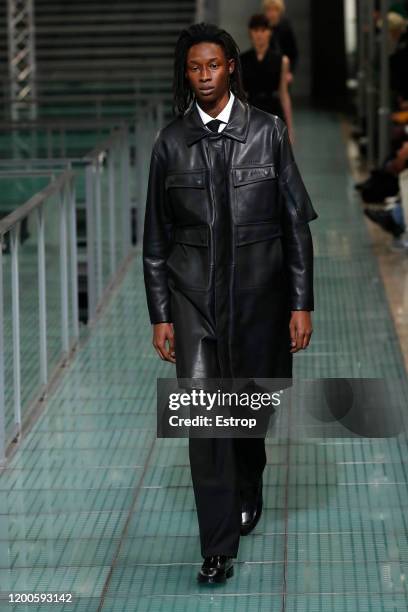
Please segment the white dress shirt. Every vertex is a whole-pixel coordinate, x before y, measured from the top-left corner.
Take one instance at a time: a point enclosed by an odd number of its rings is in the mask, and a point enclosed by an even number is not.
[[[218,132],[221,132],[225,127],[229,120],[230,115],[233,102],[235,96],[230,89],[230,94],[229,99],[227,103],[220,113],[215,117],[213,117],[206,113],[199,105],[196,100],[197,109],[205,126],[210,120],[217,119],[223,122],[218,126]]]

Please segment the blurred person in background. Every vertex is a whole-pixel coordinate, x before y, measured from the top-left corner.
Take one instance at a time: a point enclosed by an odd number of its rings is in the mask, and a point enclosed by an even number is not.
[[[408,1],[406,0],[401,0],[403,1],[398,1],[391,4],[389,8],[390,12],[394,12],[399,14],[403,17],[408,19]]]
[[[264,0],[262,4],[264,13],[274,34],[271,38],[271,44],[275,50],[288,57],[290,62],[290,69],[288,73],[288,83],[292,82],[293,78],[298,62],[298,48],[296,38],[294,32],[288,19],[284,15],[286,8],[283,0]]]
[[[390,36],[393,46],[392,52],[390,56],[390,86],[394,96],[393,104],[396,110],[402,109],[407,106],[408,96],[408,27],[407,29],[408,20],[395,13],[389,13],[388,17],[388,21]]]
[[[270,44],[271,39],[275,36],[264,14],[256,14],[251,17],[248,23],[249,35],[253,47],[240,55],[243,79],[243,86],[247,94],[249,102],[262,110],[278,116],[286,122],[291,143],[294,141],[291,100],[288,87],[288,78],[290,62],[288,58]]]
[[[407,20],[400,14],[393,11],[387,15],[390,41],[390,73],[391,107],[394,112],[391,116],[392,124],[392,135],[390,151],[380,166],[372,170],[367,180],[356,185],[365,204],[364,213],[370,220],[377,224],[393,237],[390,248],[395,251],[408,251],[408,235],[400,188],[400,175],[408,166],[408,41]],[[377,17],[377,26],[382,27],[381,20]]]
[[[381,167],[372,171],[368,180],[363,183],[361,189],[362,200],[366,203],[364,214],[371,220],[392,236],[392,240],[390,244],[390,251],[408,251],[408,235],[406,223],[406,213],[403,208],[399,182],[399,175],[408,168],[408,140],[400,142]]]
[[[401,37],[402,37],[406,30],[407,24],[407,19],[398,13],[394,12],[389,12],[387,18],[388,22],[389,40],[389,51],[391,54],[396,51],[401,41]]]

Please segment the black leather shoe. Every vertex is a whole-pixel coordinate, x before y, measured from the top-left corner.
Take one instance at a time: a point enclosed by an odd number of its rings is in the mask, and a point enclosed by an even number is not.
[[[210,556],[205,558],[200,571],[197,576],[198,583],[225,583],[227,578],[231,577],[233,574],[233,558],[225,555],[216,555],[214,556]]]
[[[262,487],[262,483],[261,483],[258,491],[258,495],[255,503],[243,503],[241,509],[241,525],[240,532],[243,536],[247,535],[254,529],[258,522],[262,513],[263,503]]]

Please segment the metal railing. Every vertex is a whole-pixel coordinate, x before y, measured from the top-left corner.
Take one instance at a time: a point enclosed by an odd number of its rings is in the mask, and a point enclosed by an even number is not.
[[[78,271],[82,264],[86,269],[88,308],[88,327],[93,324],[119,272],[137,249],[141,235],[150,148],[162,117],[160,110],[152,109],[143,116],[138,116],[131,126],[125,124],[115,128],[105,140],[81,158],[18,160],[0,160],[4,175],[17,172],[38,175],[54,172],[56,177],[50,184],[0,221],[0,466],[5,463],[8,451],[20,438],[24,423],[47,396],[52,381],[68,361],[78,344],[80,335],[78,300]],[[84,250],[78,249],[77,214],[81,207],[85,209],[86,243]],[[32,237],[21,246],[19,240],[21,223],[29,218]],[[137,236],[132,235],[132,219],[137,211]],[[22,387],[28,378],[35,381],[28,391]],[[3,253],[3,244],[8,237],[10,254]],[[4,291],[7,274],[10,280],[10,292]],[[22,334],[23,322],[28,332]]]
[[[123,259],[127,256],[132,244],[131,230],[132,226],[131,216],[130,173],[129,140],[128,129],[125,127],[118,130],[104,142],[84,157],[85,169],[86,193],[87,260],[88,296],[88,321],[92,322],[103,297],[104,278],[103,273],[103,256],[102,203],[102,178],[105,170],[107,174],[107,201],[109,268],[109,280],[113,277],[117,269],[117,259],[118,255],[115,242],[117,235],[115,208],[116,201],[115,194],[115,185],[118,179],[120,184],[121,216],[120,220],[122,237],[121,245]]]
[[[82,157],[76,158],[62,158],[0,161],[0,167],[6,167],[5,176],[41,175],[52,170],[57,173],[63,165],[71,169],[76,168],[76,180],[84,183],[84,198],[86,214],[87,242],[88,319],[91,324],[96,313],[98,304],[102,298],[103,276],[102,229],[102,180],[105,173],[107,179],[108,207],[107,206],[109,234],[109,277],[115,273],[118,255],[115,243],[115,207],[120,199],[121,219],[121,246],[122,256],[125,257],[131,245],[131,229],[130,216],[131,212],[129,135],[127,126],[123,124],[120,128],[116,128],[103,142]],[[119,190],[115,184],[119,183]]]
[[[40,156],[43,151],[48,158],[73,156],[68,152],[67,136],[73,133],[91,133],[99,140],[111,132],[113,128],[124,124],[124,117],[111,117],[107,119],[43,119],[37,119],[33,121],[19,121],[15,122],[5,121],[0,121],[0,133],[2,137],[8,144],[8,153],[7,158],[10,163],[16,158],[24,157],[29,160]],[[2,150],[0,149],[0,163],[3,163]],[[10,160],[10,150],[12,154]]]
[[[75,117],[82,116],[108,120],[112,115],[125,117],[129,119],[136,113],[140,107],[152,101],[159,105],[166,102],[166,106],[171,106],[171,95],[160,92],[145,92],[135,91],[131,93],[113,93],[77,94],[57,93],[50,95],[38,95],[33,99],[25,101],[27,108],[34,105],[38,108],[38,117],[48,109],[58,113],[59,117],[64,116],[64,112],[75,112]],[[10,109],[17,100],[0,91],[0,104],[3,108],[3,117],[8,117]]]
[[[38,310],[39,372],[40,397],[43,397],[48,380],[47,337],[47,322],[46,267],[44,208],[47,201],[54,196],[58,197],[59,235],[59,247],[61,311],[60,325],[61,337],[61,361],[64,362],[79,336],[77,308],[76,272],[77,268],[74,173],[70,171],[65,171],[44,189],[0,221],[0,235],[1,247],[6,234],[10,234],[10,248],[11,260],[10,264],[11,282],[12,376],[14,423],[10,438],[16,440],[21,430],[22,417],[21,384],[21,374],[22,370],[21,357],[20,285],[19,280],[20,271],[19,236],[20,224],[33,213],[36,217],[37,235]],[[5,317],[4,308],[4,256],[2,247],[0,253],[0,464],[4,462],[7,441],[5,372],[6,368],[6,350],[4,328]],[[68,230],[69,235],[71,266],[70,280],[72,285],[71,300],[73,330],[71,336],[69,332],[68,291],[69,266],[68,261]]]

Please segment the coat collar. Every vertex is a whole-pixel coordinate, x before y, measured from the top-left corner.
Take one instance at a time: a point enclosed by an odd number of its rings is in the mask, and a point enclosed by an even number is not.
[[[249,104],[242,101],[235,95],[229,120],[226,126],[220,134],[242,142],[246,141],[249,125]],[[185,138],[188,146],[207,136],[212,133],[204,126],[194,99],[191,106],[182,117],[184,133]]]

